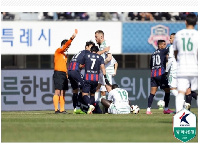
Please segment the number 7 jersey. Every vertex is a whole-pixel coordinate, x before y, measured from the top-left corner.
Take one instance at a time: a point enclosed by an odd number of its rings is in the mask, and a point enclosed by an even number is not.
[[[178,31],[175,36],[175,38],[173,44],[174,50],[178,50],[177,59],[177,76],[198,76],[198,60],[197,56],[198,52],[198,31],[197,31],[193,29],[185,29]]]

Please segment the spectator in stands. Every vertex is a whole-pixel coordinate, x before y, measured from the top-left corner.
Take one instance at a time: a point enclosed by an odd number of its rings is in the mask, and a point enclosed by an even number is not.
[[[80,20],[88,20],[89,18],[89,14],[88,16],[87,12],[79,12]]]
[[[180,20],[179,13],[180,12],[169,12],[169,13],[171,16],[171,20]]]
[[[130,12],[129,11],[128,16],[130,19],[130,20],[142,20],[141,19],[142,18],[139,16],[139,14],[138,12]],[[139,19],[139,17],[140,17],[140,18],[140,19]]]
[[[141,17],[141,21],[150,20],[150,21],[154,21],[154,19],[153,15],[149,12],[140,12],[139,14]]]
[[[10,14],[9,12],[1,12],[2,15],[3,13],[3,20],[14,20],[15,16],[14,14]]]
[[[171,15],[167,12],[161,12],[161,17],[165,18],[167,20],[171,20]]]

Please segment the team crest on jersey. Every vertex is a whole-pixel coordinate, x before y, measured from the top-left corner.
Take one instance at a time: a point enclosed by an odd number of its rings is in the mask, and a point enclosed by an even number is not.
[[[164,40],[166,41],[166,45],[167,44],[171,43],[169,41],[170,37],[169,32],[169,28],[163,25],[157,25],[152,27],[151,28],[151,34],[149,38],[148,39],[148,43],[152,45],[156,50],[157,48],[157,41],[160,40]]]

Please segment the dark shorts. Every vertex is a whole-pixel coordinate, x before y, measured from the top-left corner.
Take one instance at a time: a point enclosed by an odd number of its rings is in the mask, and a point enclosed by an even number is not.
[[[55,89],[60,90],[68,90],[68,80],[66,76],[66,73],[64,72],[58,71],[54,71],[53,77]]]
[[[83,90],[82,88],[83,93],[90,93],[94,94],[96,92],[96,88],[98,85],[98,81],[84,81],[83,88]]]
[[[151,77],[151,87],[156,87],[160,86],[160,90],[161,89],[169,88],[168,81],[168,80],[165,74],[163,74],[163,75],[155,77]]]
[[[83,78],[80,72],[75,70],[72,70],[68,71],[68,78],[70,81],[72,89],[74,90],[78,88],[82,89],[83,85]]]

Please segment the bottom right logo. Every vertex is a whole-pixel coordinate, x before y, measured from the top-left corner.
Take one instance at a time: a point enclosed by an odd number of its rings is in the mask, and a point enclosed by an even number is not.
[[[181,141],[183,142],[187,142],[194,138],[196,135],[196,115],[191,112],[190,111],[186,109],[183,109],[177,113],[173,116],[173,131],[175,138],[176,138]]]

